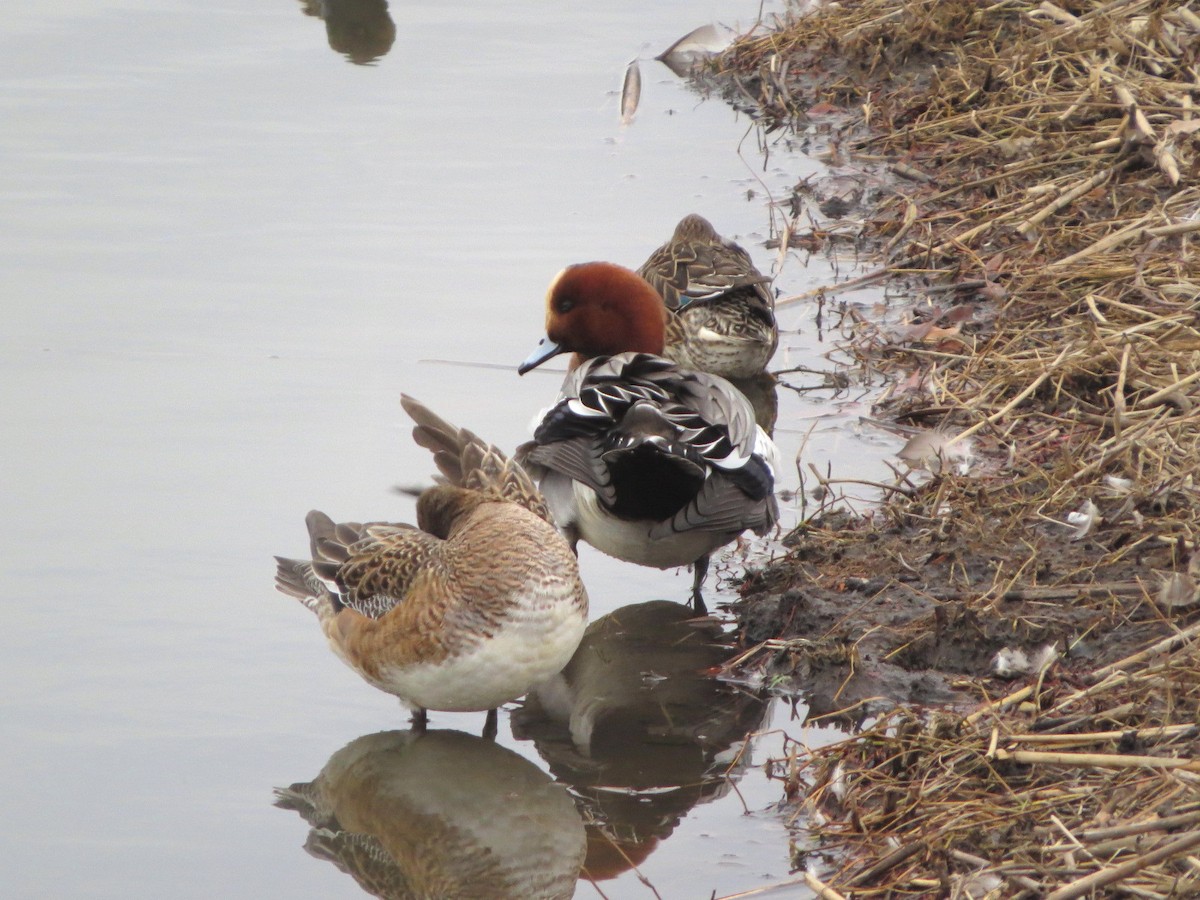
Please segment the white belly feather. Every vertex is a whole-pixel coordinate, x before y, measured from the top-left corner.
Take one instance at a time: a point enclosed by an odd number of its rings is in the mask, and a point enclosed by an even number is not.
[[[574,601],[567,584],[561,597],[547,596],[544,588],[535,596],[515,599],[512,608],[492,637],[473,643],[464,652],[437,662],[393,667],[382,671],[378,686],[403,698],[412,705],[440,711],[477,711],[491,709],[524,695],[534,685],[558,673],[567,663],[581,640],[586,624],[586,614]]]

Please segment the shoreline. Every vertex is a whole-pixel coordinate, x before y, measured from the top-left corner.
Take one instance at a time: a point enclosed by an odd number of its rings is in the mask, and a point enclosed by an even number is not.
[[[796,691],[810,704],[809,717],[863,730],[844,742],[780,760],[782,789],[799,832],[797,866],[845,897],[897,891],[909,896],[1115,896],[1130,887],[1164,897],[1200,880],[1187,855],[1200,840],[1196,715],[1200,692],[1200,553],[1200,264],[1193,246],[1200,228],[1200,16],[1176,3],[968,3],[868,1],[825,6],[781,21],[771,33],[739,40],[699,78],[740,109],[794,135],[818,132],[837,162],[876,176],[836,217],[854,217],[877,256],[875,278],[903,287],[910,303],[900,326],[855,320],[841,350],[892,381],[871,414],[908,434],[904,471],[868,518],[846,512],[832,483],[817,483],[817,510],[786,538],[788,556],[746,574],[735,609],[745,650],[727,674]],[[788,246],[820,248],[829,237],[819,226],[783,229]],[[1143,837],[1114,845],[1113,828]]]

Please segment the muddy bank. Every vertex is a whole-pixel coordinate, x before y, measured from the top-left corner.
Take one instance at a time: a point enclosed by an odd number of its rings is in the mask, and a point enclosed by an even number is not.
[[[746,580],[740,611],[747,641],[800,638],[810,643],[775,649],[767,673],[777,679],[793,670],[821,713],[869,696],[917,702],[975,689],[954,678],[988,676],[998,651],[1056,646],[1063,659],[1095,664],[1121,657],[1137,642],[1161,636],[1192,611],[1181,596],[1166,610],[1158,595],[1165,580],[1188,576],[1200,499],[1192,479],[1200,453],[1194,372],[1200,359],[1200,269],[1190,244],[1200,227],[1194,100],[1199,19],[1169,3],[1123,3],[1098,5],[911,3],[846,3],[782,23],[771,37],[744,40],[722,59],[712,78],[730,101],[765,121],[824,147],[836,169],[822,184],[797,184],[792,216],[779,237],[791,246],[832,252],[849,227],[875,250],[875,270],[819,297],[784,298],[781,303],[822,302],[841,315],[844,352],[866,373],[892,376],[872,412],[911,437],[897,469],[917,472],[880,492],[882,505],[866,519],[844,514],[833,485],[814,472],[818,511],[788,539],[790,556]],[[848,314],[855,284],[883,281],[899,286],[886,321]],[[813,674],[829,671],[839,680],[836,698],[812,687]]]
[[[844,895],[941,896],[1178,896],[1200,871],[1186,857],[1200,830],[1168,836],[1163,821],[1199,800],[1192,775],[1200,659],[1191,627],[1200,597],[1195,539],[1200,523],[1200,266],[1193,245],[1200,227],[1199,15],[1185,4],[1154,2],[973,4],[870,0],[832,5],[780,22],[770,35],[740,40],[704,78],[773,131],[824,149],[836,171],[824,185],[798,184],[779,241],[812,252],[834,252],[847,233],[873,249],[876,267],[854,283],[891,281],[903,298],[879,316],[855,309],[851,283],[780,303],[819,302],[841,322],[844,377],[891,376],[871,414],[909,437],[896,477],[867,516],[851,514],[839,499],[854,463],[831,473],[804,472],[811,515],[787,538],[788,556],[746,576],[737,610],[745,650],[733,673],[804,695],[813,715],[870,727],[865,736],[783,761],[784,785],[812,853],[805,867]],[[1029,734],[1068,736],[1091,756],[1025,757]],[[1117,845],[1100,832],[1116,824],[1151,837]],[[1014,796],[1030,805],[1012,814]]]
[[[1161,547],[1109,565],[1102,560],[1110,550],[1099,542],[1068,544],[1064,534],[1046,534],[1035,554],[1026,543],[996,541],[979,547],[976,522],[959,529],[953,517],[943,529],[888,527],[836,516],[798,537],[794,554],[745,580],[737,610],[741,638],[748,649],[736,665],[741,675],[805,697],[812,717],[832,717],[849,725],[889,710],[897,703],[969,706],[1007,691],[1010,683],[1033,672],[1037,662],[1053,654],[1061,667],[1102,665],[1124,657],[1145,642],[1164,636],[1170,625],[1152,601],[1158,583],[1141,581],[1152,568],[1169,569],[1174,549]],[[971,512],[987,514],[985,501]]]

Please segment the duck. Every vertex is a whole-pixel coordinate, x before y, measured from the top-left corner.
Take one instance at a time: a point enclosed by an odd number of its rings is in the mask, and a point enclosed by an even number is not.
[[[536,477],[556,522],[574,548],[580,540],[617,559],[657,568],[693,565],[692,607],[699,615],[707,612],[701,590],[711,553],[749,531],[765,535],[779,518],[773,489],[778,456],[774,443],[757,423],[751,402],[725,378],[682,367],[663,355],[668,312],[655,289],[636,272],[610,262],[596,261],[567,266],[554,278],[546,295],[546,335],[517,371],[522,375],[561,353],[574,354],[556,403],[536,423],[533,440],[518,449],[518,458]]]
[[[663,355],[684,367],[713,374],[737,381],[762,375],[778,344],[778,333],[770,278],[759,272],[744,247],[721,236],[706,218],[694,213],[681,218],[669,240],[652,252],[637,272],[658,292],[670,313]]]
[[[333,652],[372,686],[396,696],[413,710],[413,728],[424,731],[428,711],[486,711],[485,736],[495,737],[497,707],[524,695],[532,686],[560,672],[578,647],[587,624],[588,600],[574,551],[553,524],[549,507],[526,470],[468,430],[451,425],[414,399],[403,395],[402,406],[414,422],[413,440],[431,451],[441,475],[438,484],[419,493],[416,524],[336,522],[316,509],[306,516],[312,559],[277,558],[276,587],[314,612]]]

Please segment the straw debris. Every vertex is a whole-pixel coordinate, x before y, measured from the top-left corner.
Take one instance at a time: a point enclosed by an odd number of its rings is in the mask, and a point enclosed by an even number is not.
[[[941,713],[921,716],[909,709],[895,709],[855,738],[811,752],[798,747],[776,766],[794,802],[791,815],[816,841],[796,854],[805,867],[832,868],[822,879],[847,896],[1082,897],[1119,882],[1124,895],[1177,898],[1200,890],[1200,868],[1193,849],[1200,844],[1200,729],[1194,720],[1200,695],[1200,671],[1196,664],[1200,626],[1193,626],[1164,643],[1089,674],[1075,685],[1059,677],[985,704],[966,717]]]
[[[842,331],[843,373],[890,377],[871,420],[916,436],[902,471],[866,515],[848,513],[833,472],[804,471],[807,495],[818,507],[788,539],[789,555],[746,577],[740,613],[745,650],[729,672],[805,693],[810,715],[858,730],[840,745],[794,751],[775,763],[798,827],[797,861],[831,897],[1177,897],[1200,893],[1200,659],[1196,536],[1200,531],[1200,156],[1200,14],[1196,4],[1130,0],[1095,2],[844,0],[785,16],[770,32],[740,39],[707,75],[774,135],[820,142],[840,174],[857,166],[864,191],[803,185],[777,205],[781,253],[829,249],[850,221],[877,259],[875,271],[812,297],[781,298],[780,305],[820,301]],[[909,305],[872,316],[849,301],[851,288],[871,281],[903,286]]]

